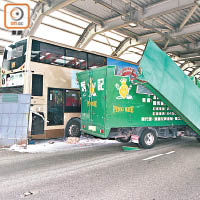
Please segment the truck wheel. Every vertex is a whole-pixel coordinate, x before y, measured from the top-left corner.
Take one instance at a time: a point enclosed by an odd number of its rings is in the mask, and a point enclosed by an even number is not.
[[[200,137],[196,137],[196,139],[199,143],[200,141]]]
[[[140,146],[141,146],[146,149],[150,149],[151,148],[156,144],[157,140],[156,132],[154,130],[150,129],[145,129],[142,133],[139,139],[139,142]]]
[[[72,119],[67,123],[65,131],[65,137],[80,137],[81,133],[80,128],[80,119],[75,118],[73,119]]]
[[[130,141],[131,137],[132,136],[128,136],[126,137],[120,138],[116,138],[116,141],[123,143],[128,143]]]

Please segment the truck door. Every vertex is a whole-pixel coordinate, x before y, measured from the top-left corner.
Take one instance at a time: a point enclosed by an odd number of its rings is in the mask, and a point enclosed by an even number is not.
[[[90,71],[89,90],[89,98],[88,107],[89,111],[90,119],[91,124],[96,124],[96,125],[100,124],[101,121],[104,120],[105,108],[105,100],[106,96],[105,91],[105,84],[106,70],[99,68],[99,69],[94,71],[92,70]]]

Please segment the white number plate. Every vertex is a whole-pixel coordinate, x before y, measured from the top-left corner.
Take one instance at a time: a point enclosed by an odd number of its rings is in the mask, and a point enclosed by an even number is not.
[[[95,133],[96,129],[96,126],[90,126],[89,125],[88,130],[94,131]]]

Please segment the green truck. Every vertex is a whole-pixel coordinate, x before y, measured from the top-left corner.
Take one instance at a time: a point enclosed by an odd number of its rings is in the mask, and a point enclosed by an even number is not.
[[[77,75],[80,87],[81,97],[81,131],[102,138],[114,138],[118,141],[125,142],[131,141],[138,144],[144,148],[152,148],[156,143],[158,137],[167,138],[171,137],[175,138],[183,134],[192,135],[200,134],[199,128],[197,120],[193,120],[193,115],[200,114],[200,93],[199,89],[195,83],[183,73],[175,63],[150,40],[147,45],[142,59],[139,66],[139,75],[136,77],[130,76],[120,76],[115,74],[115,66],[107,66],[79,73]],[[196,84],[200,83],[195,78]],[[197,114],[193,109],[198,110]],[[192,109],[188,111],[188,106]],[[160,62],[164,59],[164,63]],[[189,103],[194,105],[187,105]],[[198,95],[199,101],[196,96]]]

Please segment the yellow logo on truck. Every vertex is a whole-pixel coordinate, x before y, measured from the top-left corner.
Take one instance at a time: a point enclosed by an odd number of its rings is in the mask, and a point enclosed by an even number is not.
[[[120,84],[116,84],[115,87],[118,89],[120,96],[116,97],[116,99],[132,99],[132,97],[133,96],[129,95],[129,92],[132,87],[130,84],[129,88],[126,83],[127,80],[125,79],[121,79],[120,82],[121,82],[121,86],[118,85]]]
[[[90,106],[97,107],[97,101],[91,101],[93,102],[87,101],[87,106],[89,107]]]
[[[96,83],[93,84],[92,81],[91,77],[90,79],[90,92],[89,97],[94,96],[96,96],[95,89]]]
[[[120,112],[124,112],[133,113],[134,111],[134,106],[126,107],[121,107],[113,105],[113,113],[118,112],[116,113]]]

